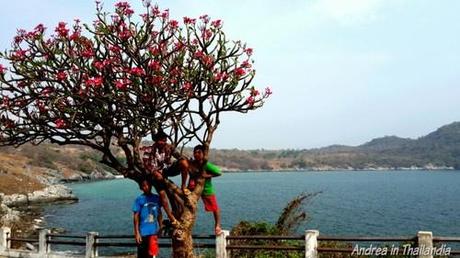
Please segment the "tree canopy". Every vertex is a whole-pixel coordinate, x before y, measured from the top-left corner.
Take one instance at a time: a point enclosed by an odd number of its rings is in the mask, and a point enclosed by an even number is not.
[[[71,25],[61,22],[47,35],[45,26],[40,24],[30,31],[19,29],[13,41],[11,49],[1,53],[1,57],[9,66],[0,66],[1,105],[0,110],[0,145],[19,145],[29,142],[38,144],[46,140],[60,144],[82,144],[97,149],[104,154],[103,162],[127,175],[131,173],[145,173],[139,154],[139,147],[142,139],[160,129],[168,133],[173,144],[180,147],[194,139],[209,147],[214,133],[220,122],[222,113],[231,111],[244,113],[261,107],[272,92],[269,87],[262,91],[252,85],[255,74],[252,57],[253,50],[240,41],[229,40],[222,29],[224,23],[220,20],[211,20],[207,14],[196,18],[184,17],[182,23],[169,17],[169,11],[144,1],[145,11],[137,15],[127,2],[118,2],[113,13],[104,11],[101,4],[97,2],[95,21],[90,25],[75,20]],[[119,161],[111,150],[112,145],[120,146],[126,158],[126,165]]]

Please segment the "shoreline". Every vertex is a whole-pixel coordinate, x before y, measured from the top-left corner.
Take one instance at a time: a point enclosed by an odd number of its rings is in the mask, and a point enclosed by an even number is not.
[[[226,173],[238,173],[255,172],[259,173],[272,172],[332,172],[352,172],[356,171],[361,172],[394,172],[429,171],[437,172],[440,171],[460,171],[460,170],[456,169],[452,167],[444,167],[428,168],[424,167],[404,168],[393,168],[380,167],[376,168],[365,168],[361,169],[355,168],[297,168],[275,169],[257,169],[251,170],[253,169],[244,170],[223,168],[222,171]]]
[[[116,179],[114,175],[108,172],[104,172],[106,173],[87,176],[79,176],[74,179],[67,179],[52,177],[46,178],[45,188],[29,193],[15,193],[7,195],[0,192],[0,225],[10,227],[13,233],[26,237],[36,236],[37,232],[36,230],[46,225],[46,222],[42,207],[45,205],[52,205],[62,203],[67,203],[71,204],[79,201],[79,199],[68,185],[72,183],[78,183],[91,182]],[[62,229],[50,229],[61,233]]]

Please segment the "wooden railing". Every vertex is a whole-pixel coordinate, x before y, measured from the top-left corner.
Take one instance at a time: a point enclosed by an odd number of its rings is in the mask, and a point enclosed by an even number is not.
[[[258,252],[262,251],[273,252],[296,252],[304,254],[306,258],[315,258],[332,253],[347,253],[351,255],[379,255],[378,250],[387,250],[387,255],[407,255],[430,258],[439,254],[445,256],[460,255],[460,247],[457,251],[445,244],[452,243],[460,246],[460,237],[433,237],[431,232],[419,231],[416,236],[388,237],[346,236],[330,236],[320,235],[318,230],[307,230],[304,235],[290,236],[242,236],[230,235],[226,229],[221,235],[194,235],[194,248],[215,249],[217,258],[225,258],[236,257],[242,252]],[[49,230],[44,229],[40,230],[38,239],[12,237],[9,228],[0,228],[0,256],[11,257],[28,257],[32,258],[45,257],[51,258],[56,257],[73,257],[77,258],[88,257],[110,257],[99,255],[100,248],[111,247],[115,248],[120,247],[132,247],[134,252],[136,245],[133,235],[100,235],[96,232],[89,232],[86,236],[76,235],[50,234]],[[85,251],[78,254],[65,254],[53,252],[51,246],[57,245],[78,246],[85,247]],[[29,251],[10,248],[12,242],[21,243],[38,244],[38,249]],[[160,237],[159,247],[164,248],[171,248],[171,242],[169,237]],[[419,252],[414,255],[415,247],[419,250],[430,250],[429,253]],[[388,243],[400,243],[389,247]]]

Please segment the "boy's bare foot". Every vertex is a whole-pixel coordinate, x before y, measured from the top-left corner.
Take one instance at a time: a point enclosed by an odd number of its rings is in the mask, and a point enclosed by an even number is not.
[[[174,227],[177,227],[179,224],[179,222],[175,219],[171,221],[171,225]]]
[[[221,226],[219,225],[218,224],[215,228],[215,233],[216,235],[220,235],[222,232]]]
[[[189,189],[186,188],[182,189],[182,190],[185,196],[186,195],[190,195],[191,193],[191,191]]]

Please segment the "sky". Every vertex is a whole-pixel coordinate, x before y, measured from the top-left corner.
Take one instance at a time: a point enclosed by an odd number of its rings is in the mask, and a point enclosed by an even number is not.
[[[408,138],[417,138],[427,134],[446,124],[460,120],[460,15],[460,1],[452,0],[437,1],[415,0],[236,0],[229,1],[203,0],[161,0],[157,2],[162,9],[169,8],[171,17],[181,21],[184,16],[195,17],[208,13],[213,19],[222,19],[225,31],[230,39],[243,41],[254,49],[254,67],[258,71],[253,85],[260,88],[271,87],[274,93],[262,108],[246,114],[225,114],[212,143],[213,148],[240,149],[306,149],[338,144],[357,146],[378,137],[393,135]],[[32,29],[41,22],[52,32],[59,21],[71,22],[76,17],[89,24],[94,20],[95,4],[93,0],[39,0],[13,1],[1,0],[2,8],[0,19],[0,50],[8,49],[17,28]],[[142,9],[142,0],[130,0],[131,4],[139,14]],[[114,1],[102,1],[106,10],[113,10]]]

